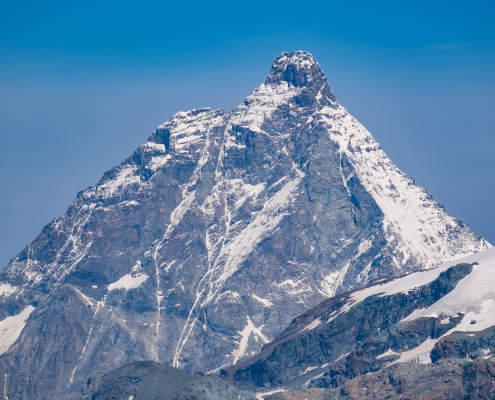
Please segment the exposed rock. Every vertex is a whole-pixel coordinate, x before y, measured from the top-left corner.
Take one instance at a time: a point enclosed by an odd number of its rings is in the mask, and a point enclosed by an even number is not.
[[[256,400],[255,394],[240,390],[216,377],[210,376],[188,374],[183,371],[151,361],[143,361],[129,364],[109,373],[92,375],[80,394],[74,396],[71,400],[103,400],[107,399],[120,400],[147,400],[151,399],[162,400]]]
[[[443,359],[449,358],[470,359],[489,358],[495,354],[495,327],[491,327],[479,332],[454,332],[450,335],[441,338],[435,345],[431,353],[431,358],[433,362]]]
[[[282,53],[275,61],[266,81],[232,111],[201,109],[178,113],[158,128],[132,156],[105,174],[98,184],[80,192],[64,216],[55,220],[0,273],[0,318],[4,320],[35,308],[27,322],[15,346],[0,357],[0,392],[12,399],[59,398],[80,388],[92,372],[107,372],[132,361],[151,359],[190,371],[211,371],[246,360],[284,330],[293,318],[331,296],[366,285],[369,281],[427,268],[491,246],[460,221],[447,215],[428,193],[396,168],[370,134],[336,100],[322,69],[308,52]],[[430,329],[437,329],[435,323],[428,322]]]
[[[410,363],[404,363],[396,364],[381,371],[358,377],[345,383],[337,389],[312,389],[305,391],[291,391],[281,392],[264,397],[264,400],[330,400],[345,399],[350,400],[371,399],[375,400],[394,399],[423,400],[481,399],[495,399],[495,362],[480,360],[469,362],[465,360],[457,360],[426,365]]]
[[[495,318],[493,312],[495,293],[493,278],[495,274],[495,248],[464,258],[464,262],[452,267],[448,263],[437,269],[415,273],[400,278],[379,282],[357,291],[343,294],[327,300],[295,319],[287,329],[252,359],[222,371],[222,376],[239,386],[256,390],[265,400],[340,399],[450,399],[495,398]]]
[[[400,354],[420,346],[427,341],[439,338],[462,320],[461,316],[451,318],[443,316],[407,320],[415,311],[427,308],[453,290],[458,282],[472,271],[472,264],[461,264],[441,271],[429,271],[432,280],[416,286],[414,276],[375,285],[361,291],[347,293],[327,300],[294,320],[286,330],[252,359],[223,371],[222,375],[239,386],[254,389],[317,387],[323,388],[338,387],[348,380],[383,368],[399,358]],[[410,282],[402,285],[405,279]]]

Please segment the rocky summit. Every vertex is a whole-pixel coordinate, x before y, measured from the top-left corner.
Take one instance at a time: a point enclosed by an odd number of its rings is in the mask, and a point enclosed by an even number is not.
[[[293,318],[327,298],[364,286],[373,280],[392,277],[430,267],[489,248],[490,244],[447,213],[429,194],[395,166],[367,130],[338,103],[320,66],[308,52],[281,53],[274,62],[266,80],[233,111],[198,109],[178,113],[152,133],[148,140],[120,165],[105,173],[99,183],[79,193],[64,216],[53,221],[0,273],[0,373],[0,393],[11,399],[58,398],[77,392],[93,372],[107,372],[132,361],[153,360],[191,372],[218,370],[245,361],[283,331]]]

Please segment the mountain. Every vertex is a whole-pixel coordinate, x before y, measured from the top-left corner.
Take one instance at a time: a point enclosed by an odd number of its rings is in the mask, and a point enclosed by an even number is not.
[[[224,377],[238,386],[268,393],[266,399],[301,399],[311,397],[315,399],[372,399],[395,398],[427,399],[478,398],[491,399],[495,396],[495,287],[495,248],[455,261],[434,269],[413,273],[401,278],[377,282],[361,290],[348,292],[327,300],[294,319],[288,328],[251,359],[222,371]]]
[[[71,400],[102,400],[106,399],[121,400],[147,400],[151,399],[160,400],[256,400],[255,395],[237,388],[216,377],[211,376],[191,375],[181,370],[151,361],[141,361],[126,365],[106,374],[96,374],[90,378],[80,394],[74,396]]]
[[[423,364],[407,363],[395,364],[378,372],[360,376],[347,382],[340,387],[332,389],[313,388],[303,391],[278,391],[274,393],[259,397],[265,400],[354,400],[369,399],[367,400],[397,399],[424,400],[481,399],[490,400],[495,398],[495,363],[494,359],[486,360],[475,360],[457,359],[430,364]]]
[[[45,226],[40,235],[0,272],[0,318],[1,322],[0,391],[10,398],[53,398],[76,392],[93,372],[107,372],[132,361],[151,360],[190,371],[213,371],[249,358],[284,330],[293,318],[325,299],[366,284],[372,280],[402,275],[487,249],[490,244],[443,210],[428,193],[400,171],[389,159],[369,133],[337,101],[322,70],[309,52],[282,53],[274,62],[265,83],[260,85],[233,111],[201,109],[178,113],[156,130],[124,163],[105,173],[99,183],[79,193],[65,215]]]

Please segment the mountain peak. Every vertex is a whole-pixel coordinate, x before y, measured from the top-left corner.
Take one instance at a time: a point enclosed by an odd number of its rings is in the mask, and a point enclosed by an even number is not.
[[[284,81],[296,87],[309,86],[314,82],[326,78],[320,66],[310,53],[303,51],[296,51],[292,53],[283,52],[276,58],[272,66],[270,73],[267,78],[266,83],[276,84]]]
[[[236,365],[277,336],[295,317],[329,297],[375,280],[428,268],[490,247],[489,243],[447,213],[392,163],[368,131],[331,97],[332,93],[320,67],[308,52],[282,53],[275,61],[266,83],[259,86],[233,111],[199,109],[178,113],[162,126],[122,164],[105,173],[100,182],[79,194],[64,216],[55,220],[0,273],[0,390],[6,397],[68,398],[96,372],[106,372],[134,359],[152,359],[194,372],[218,370],[227,364]],[[308,378],[307,364],[298,377],[302,385]],[[56,366],[47,376],[43,364]]]
[[[272,65],[271,70],[266,80],[265,84],[279,84],[286,81],[290,86],[306,88],[316,93],[322,89],[328,91],[327,95],[332,101],[336,101],[334,95],[331,91],[326,76],[318,63],[312,55],[308,52],[299,50],[291,53],[287,52],[283,52],[277,57]]]

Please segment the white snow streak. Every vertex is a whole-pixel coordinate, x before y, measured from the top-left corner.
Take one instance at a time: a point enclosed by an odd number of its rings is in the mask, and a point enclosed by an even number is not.
[[[247,317],[247,323],[244,329],[240,332],[241,338],[239,342],[239,347],[233,351],[232,356],[233,354],[233,365],[235,365],[239,359],[243,357],[247,348],[248,344],[249,337],[253,334],[257,336],[262,339],[266,343],[270,342],[262,332],[260,328],[256,328],[251,321],[249,317]]]
[[[320,318],[317,318],[300,331],[301,332],[309,331],[314,329],[322,323],[320,322],[322,322]]]
[[[292,180],[285,184],[280,191],[279,191],[266,201],[263,208],[254,218],[245,229],[244,229],[227,244],[222,249],[218,258],[217,264],[213,267],[218,270],[220,266],[218,261],[224,261],[220,274],[216,278],[214,283],[217,288],[223,284],[240,266],[242,262],[253,250],[258,243],[272,232],[279,224],[284,217],[288,215],[287,208],[299,189],[299,185],[304,174],[298,171],[298,175]],[[211,292],[208,300],[211,301],[215,292]]]
[[[9,400],[8,394],[7,383],[7,373],[4,373],[4,391],[3,396],[4,394],[4,400]]]
[[[391,349],[390,349],[385,352],[377,356],[376,359],[379,359],[393,355],[400,355],[399,353],[395,352]]]
[[[259,393],[256,394],[256,398],[259,400],[264,400],[264,397],[269,395],[277,393],[285,392],[288,390],[284,389],[276,389],[271,391]]]
[[[256,300],[263,304],[264,306],[269,307],[273,306],[273,303],[271,302],[267,299],[261,298],[257,296],[254,294],[252,294],[252,297]]]
[[[91,338],[94,326],[94,322],[90,322],[90,328],[88,333],[86,341],[82,349],[75,366],[71,374],[70,380],[70,384],[74,383],[73,382],[75,373],[82,359],[84,353]],[[106,298],[106,294],[100,301],[96,302],[96,309],[93,314],[92,321],[94,321],[98,313],[101,308],[105,307]],[[82,295],[81,292],[76,289],[78,293]],[[84,300],[87,301],[87,298]]]
[[[88,305],[92,308],[97,305],[98,302],[96,300],[89,297],[84,294],[79,290],[75,287],[72,288],[82,297],[82,298],[86,303]]]
[[[303,373],[300,375],[303,375],[314,370],[320,368],[317,366],[313,366],[311,367],[307,367]]]

